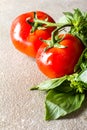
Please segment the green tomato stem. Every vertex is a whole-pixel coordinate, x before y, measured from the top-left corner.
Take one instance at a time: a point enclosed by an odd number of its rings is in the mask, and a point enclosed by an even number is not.
[[[57,29],[53,29],[55,30],[51,33],[51,40],[45,40],[45,42],[49,45],[45,48],[45,52],[46,51],[51,48],[54,47],[62,48],[66,48],[67,47],[59,44],[62,40],[63,40],[65,36],[64,36],[61,38],[58,37],[58,33],[60,32],[57,32],[63,28],[68,27],[73,25],[70,24],[65,24],[61,26],[56,28]],[[56,38],[56,36],[57,36],[57,37]]]
[[[55,23],[44,21],[45,20],[34,19],[34,22],[41,24],[45,24],[46,26],[44,27],[55,27],[63,25],[62,23]]]
[[[62,29],[63,28],[71,26],[74,26],[70,24],[65,24],[61,26],[56,28],[52,33],[51,39],[52,37],[51,41],[52,39],[52,43],[58,42],[57,40],[56,42],[55,36],[56,32],[58,35],[58,31]]]
[[[39,24],[44,24],[46,28],[47,27],[58,27],[62,28],[68,26],[73,26],[71,24],[67,24],[59,23],[54,23],[43,20],[42,20],[35,18],[34,21],[35,22]]]

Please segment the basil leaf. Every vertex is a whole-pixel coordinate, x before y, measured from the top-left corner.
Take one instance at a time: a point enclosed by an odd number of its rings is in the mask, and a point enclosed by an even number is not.
[[[78,9],[74,9],[74,13],[66,12],[64,13],[67,19],[68,23],[69,23],[73,26],[71,27],[69,32],[75,36],[77,36],[82,42],[85,46],[86,48],[87,46],[87,12],[83,12],[77,8]]]
[[[76,65],[74,69],[75,72],[79,70],[79,69],[82,70],[83,70],[87,68],[87,48],[85,48],[82,54],[79,59],[77,64]]]
[[[64,14],[67,21],[66,24],[67,22],[72,24],[73,16],[74,15],[70,12],[66,12],[62,13]]]
[[[45,119],[48,120],[58,119],[59,117],[64,116],[78,109],[78,107],[79,109],[85,97],[85,95],[83,94],[78,94],[80,93],[75,94],[69,93],[59,93],[59,92],[54,90],[50,90],[47,95],[46,98],[45,104],[46,110],[46,115]]]
[[[65,77],[51,79],[49,80],[47,80],[43,82],[38,85],[33,87],[33,88],[30,89],[32,90],[36,90],[34,89],[42,90],[46,91],[57,87],[61,85],[67,78],[67,76],[63,76]]]
[[[80,74],[78,78],[79,78],[79,80],[86,84],[87,84],[87,69],[82,72]]]
[[[55,92],[56,91],[63,93],[67,93],[72,91],[73,89],[74,88],[70,87],[70,83],[71,85],[70,81],[66,80],[60,85],[60,86],[55,88]]]

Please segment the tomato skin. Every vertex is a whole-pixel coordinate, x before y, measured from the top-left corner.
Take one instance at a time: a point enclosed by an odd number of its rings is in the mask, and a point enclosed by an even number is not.
[[[35,30],[32,34],[31,31],[32,26],[28,23],[27,24],[26,19],[30,17],[30,21],[33,22],[34,17],[34,13],[33,11],[31,12],[27,12],[29,13],[22,14],[15,18],[13,22],[12,23],[10,33],[11,39],[15,47],[20,51],[28,55],[28,56],[35,57],[36,57],[36,54],[38,49],[42,43],[42,40],[41,42],[40,38],[45,39],[49,38],[51,35],[52,30],[53,32],[54,27],[50,27],[44,30],[37,30],[39,29]],[[45,20],[47,18],[48,18],[48,22],[55,22],[49,15],[45,13],[40,11],[36,11],[37,17],[38,19]]]
[[[47,77],[51,78],[55,78],[59,77],[58,78],[62,76],[72,74],[74,72],[74,68],[81,54],[84,49],[84,47],[80,40],[79,39],[75,37],[70,34],[66,34],[64,39],[59,43],[62,45],[66,46],[66,48],[54,48],[56,47],[51,48],[46,51],[44,51],[44,48],[48,46],[46,43],[43,43],[40,47],[37,53],[36,60],[38,66],[42,73],[43,72]]]

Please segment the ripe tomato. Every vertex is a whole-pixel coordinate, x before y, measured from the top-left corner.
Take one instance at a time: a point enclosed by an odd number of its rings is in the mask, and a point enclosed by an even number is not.
[[[78,38],[75,37],[70,34],[65,34],[65,37],[64,38],[59,44],[66,46],[65,48],[61,48],[55,47],[49,48],[48,50],[44,51],[44,47],[45,49],[48,45],[45,43],[42,44],[39,49],[37,53],[36,60],[37,64],[39,68],[44,74],[50,78],[54,78],[59,77],[66,75],[72,74],[74,72],[74,68],[84,48],[83,44],[81,42]],[[63,34],[62,36],[64,36]]]
[[[40,30],[36,27],[39,26],[38,22],[36,26],[35,24],[36,30],[33,32],[31,32],[32,27],[31,23],[32,24],[33,24],[34,20],[34,12],[29,12],[24,14],[23,14],[19,16],[12,22],[11,29],[10,33],[11,39],[15,47],[22,52],[28,55],[28,56],[35,57],[38,49],[42,43],[42,40],[41,42],[40,38],[45,39],[49,38],[51,34],[52,30],[53,32],[54,27],[49,27],[43,30],[44,29],[40,29]],[[50,22],[54,22],[54,20],[47,14],[43,12],[39,11],[37,11],[36,14],[38,19],[43,20],[47,19],[49,23]],[[26,20],[27,20],[28,17],[30,20],[31,24],[27,22]],[[40,25],[43,26],[45,25]]]

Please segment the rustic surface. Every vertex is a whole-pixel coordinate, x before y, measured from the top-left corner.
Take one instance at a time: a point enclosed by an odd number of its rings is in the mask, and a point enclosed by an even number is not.
[[[45,96],[43,92],[33,91],[33,92],[29,90],[31,86],[37,84],[46,79],[47,79],[37,68],[37,66],[34,59],[30,58],[16,50],[12,44],[10,39],[10,35],[9,35],[11,23],[16,16],[22,13],[34,10],[41,10],[46,12],[51,15],[57,22],[63,11],[71,11],[75,8],[79,8],[84,11],[87,11],[87,1],[85,0],[1,0],[0,3],[0,130],[87,130],[87,101],[83,104],[82,108],[78,111],[62,119],[61,119],[54,121],[46,122],[44,119],[44,100]]]

